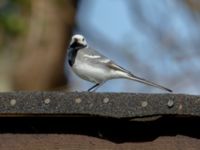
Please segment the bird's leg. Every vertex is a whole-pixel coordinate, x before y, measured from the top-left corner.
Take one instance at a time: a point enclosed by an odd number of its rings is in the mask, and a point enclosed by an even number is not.
[[[98,88],[104,84],[104,82],[100,83],[98,83],[93,86],[87,90],[89,91],[87,92],[95,92]]]
[[[89,87],[88,92],[90,92],[95,88],[101,84],[98,83],[96,84],[90,88]]]

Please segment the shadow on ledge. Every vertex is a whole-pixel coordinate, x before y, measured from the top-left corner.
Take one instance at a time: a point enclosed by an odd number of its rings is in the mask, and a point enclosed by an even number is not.
[[[200,123],[200,118],[196,117],[189,118],[185,117],[163,117],[153,121],[137,122],[139,121],[129,121],[125,119],[117,119],[98,117],[66,117],[68,118],[62,117],[5,117],[7,118],[2,117],[0,120],[0,133],[18,133],[22,134],[26,133],[31,134],[47,134],[45,133],[70,134],[86,135],[96,137],[108,140],[116,143],[131,142],[140,142],[151,141],[161,136],[169,136],[184,135],[195,138],[200,138],[200,129],[199,131]]]

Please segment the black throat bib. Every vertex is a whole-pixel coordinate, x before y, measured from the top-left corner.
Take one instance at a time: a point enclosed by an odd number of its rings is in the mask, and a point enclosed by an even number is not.
[[[86,47],[86,45],[82,45],[76,42],[71,45],[70,46],[68,49],[68,62],[70,66],[74,66],[72,65],[74,64],[77,53],[79,50]]]

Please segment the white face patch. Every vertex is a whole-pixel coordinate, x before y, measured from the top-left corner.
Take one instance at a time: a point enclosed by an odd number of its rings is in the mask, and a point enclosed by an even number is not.
[[[81,34],[77,34],[73,36],[72,37],[70,44],[70,45],[74,43],[76,41],[82,45],[83,45],[87,46],[87,42],[84,37],[85,36],[79,35]]]
[[[102,56],[96,55],[91,55],[85,54],[84,57],[90,58],[94,59],[99,58]]]
[[[83,39],[84,37],[85,36],[78,34],[76,34],[72,36],[72,39],[76,39],[74,38],[79,39]]]

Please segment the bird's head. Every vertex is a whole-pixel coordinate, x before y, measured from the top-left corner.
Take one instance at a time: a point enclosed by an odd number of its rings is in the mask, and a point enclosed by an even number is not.
[[[73,35],[70,43],[70,47],[73,48],[78,48],[87,47],[87,42],[84,37],[83,35],[77,34],[75,35]]]

